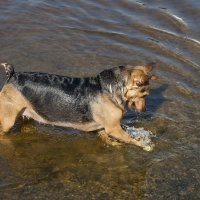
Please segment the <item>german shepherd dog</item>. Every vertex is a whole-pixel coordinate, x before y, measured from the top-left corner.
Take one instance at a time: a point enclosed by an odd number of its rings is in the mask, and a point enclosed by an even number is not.
[[[132,109],[138,112],[145,111],[145,98],[149,93],[149,80],[157,80],[157,76],[148,74],[153,69],[153,64],[148,64],[145,66],[121,66],[103,71],[94,77],[84,78],[74,78],[51,74],[35,72],[15,72],[13,66],[6,63],[2,63],[5,69],[7,80],[0,93],[0,121],[2,134],[9,131],[14,125],[16,120],[19,116],[31,118],[41,123],[65,127],[69,127],[85,131],[104,130],[100,132],[101,139],[111,144],[110,136],[118,141],[137,145],[142,147],[142,142],[138,141],[133,138],[121,128],[120,122],[126,109],[126,103]]]

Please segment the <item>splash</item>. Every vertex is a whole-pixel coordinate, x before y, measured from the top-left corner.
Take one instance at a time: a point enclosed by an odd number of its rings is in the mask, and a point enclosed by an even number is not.
[[[126,125],[123,124],[121,125],[124,130],[135,139],[139,141],[139,140],[142,141],[143,145],[143,150],[148,151],[152,151],[155,145],[153,144],[152,139],[152,138],[156,136],[150,131],[147,131],[143,129],[145,128],[140,128],[130,127]]]

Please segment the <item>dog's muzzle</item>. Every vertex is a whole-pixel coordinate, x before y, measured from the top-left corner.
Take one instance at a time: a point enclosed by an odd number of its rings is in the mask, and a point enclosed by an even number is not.
[[[145,112],[146,110],[146,108],[145,99],[140,99],[139,101],[135,102],[130,100],[128,103],[128,107],[136,112]]]

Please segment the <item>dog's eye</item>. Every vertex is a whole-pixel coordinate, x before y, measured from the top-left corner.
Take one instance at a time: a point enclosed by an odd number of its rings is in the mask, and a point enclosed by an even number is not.
[[[147,90],[144,88],[143,88],[139,91],[142,93],[143,93]]]

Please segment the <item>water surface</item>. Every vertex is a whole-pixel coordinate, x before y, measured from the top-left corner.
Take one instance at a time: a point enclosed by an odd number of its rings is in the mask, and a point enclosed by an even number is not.
[[[156,134],[154,152],[146,152],[134,146],[126,145],[119,149],[107,146],[97,137],[96,133],[89,134],[73,130],[40,125],[33,121],[21,123],[17,129],[0,140],[0,199],[18,199],[22,200],[35,199],[191,199],[200,199],[200,152],[200,77],[200,27],[200,2],[193,0],[170,0],[166,1],[148,0],[137,1],[99,0],[56,1],[50,0],[24,0],[18,1],[0,0],[0,62],[12,62],[18,71],[39,71],[72,76],[91,76],[105,69],[124,64],[142,64],[154,61],[159,65],[154,72],[160,77],[158,81],[152,84],[151,94],[147,99],[147,112],[139,115],[129,111],[122,122],[137,127],[142,127]],[[1,88],[6,76],[1,68],[0,73]]]

